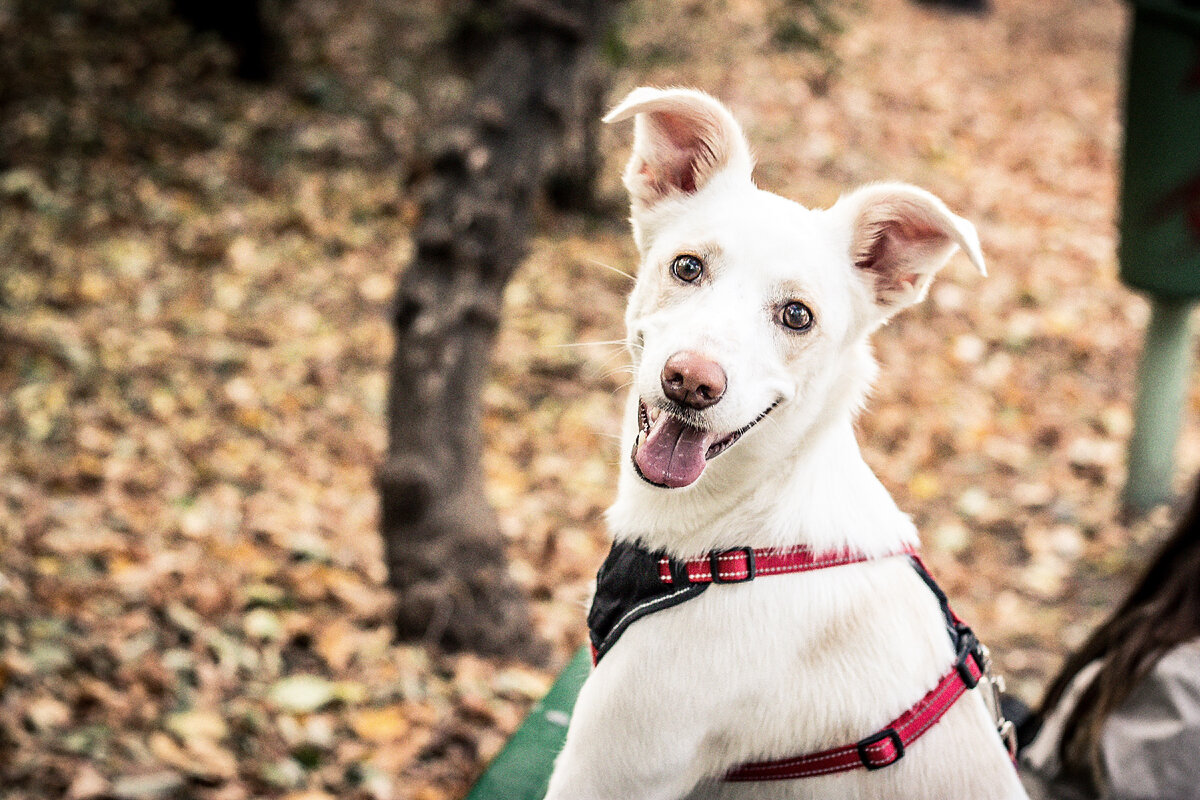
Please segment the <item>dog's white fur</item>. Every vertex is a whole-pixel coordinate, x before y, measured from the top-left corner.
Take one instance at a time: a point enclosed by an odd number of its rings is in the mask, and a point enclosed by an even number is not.
[[[712,97],[692,90],[639,88],[611,111],[606,122],[635,118],[635,143],[625,178],[642,266],[626,314],[635,378],[625,417],[618,496],[607,517],[614,536],[685,558],[722,548],[809,545],[819,550],[849,546],[880,556],[917,543],[917,532],[864,462],[852,426],[876,372],[868,336],[900,308],[922,299],[936,271],[961,247],[981,273],[985,268],[974,228],[928,192],[903,184],[874,185],[852,192],[827,210],[811,210],[754,186],[749,146],[731,113]],[[950,667],[954,656],[938,603],[903,557],[711,588],[697,598],[634,622],[593,672],[582,689],[547,795],[548,800],[678,800],[686,798],[1020,798],[1025,796],[978,690],[968,693],[897,762],[888,768],[778,782],[724,783],[718,778],[739,763],[793,756],[853,742],[886,725],[924,695]],[[659,375],[667,358],[686,349],[716,361],[727,374],[728,391],[700,415],[704,427],[723,433],[738,430],[776,402],[773,411],[731,447],[711,460],[695,484],[676,490],[650,485],[637,474],[629,457],[639,434],[639,402],[664,400]],[[788,330],[778,321],[781,306],[796,299],[810,306],[816,323],[806,334]],[[672,276],[670,263],[681,252],[701,257],[706,274],[693,284]]]

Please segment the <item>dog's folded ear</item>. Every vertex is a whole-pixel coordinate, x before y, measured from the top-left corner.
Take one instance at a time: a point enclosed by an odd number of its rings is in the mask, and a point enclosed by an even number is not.
[[[952,213],[939,198],[912,185],[892,183],[865,186],[841,198],[830,211],[843,216],[849,227],[850,256],[854,267],[870,278],[876,304],[887,318],[902,308],[923,299],[937,272],[960,247],[982,275],[987,274],[976,231],[970,222]]]
[[[624,182],[631,195],[635,213],[649,208],[667,197],[690,195],[700,190],[716,175],[727,171],[749,181],[753,165],[748,144],[739,125],[727,108],[715,98],[696,90],[641,87],[633,91],[604,117],[604,122],[611,123],[635,117],[635,133],[632,155],[624,175]]]

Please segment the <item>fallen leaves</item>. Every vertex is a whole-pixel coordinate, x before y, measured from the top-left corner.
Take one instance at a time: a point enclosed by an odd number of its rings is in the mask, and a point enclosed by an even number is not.
[[[350,717],[350,725],[356,734],[366,740],[376,742],[390,742],[400,740],[412,727],[402,706],[392,706],[383,708],[359,710]]]
[[[291,712],[306,713],[315,711],[336,699],[336,684],[318,676],[301,674],[287,677],[274,684],[270,689],[268,699],[271,704],[278,709]]]
[[[234,778],[237,772],[237,764],[234,755],[215,741],[201,736],[189,736],[183,739],[184,745],[177,744],[175,739],[162,732],[155,732],[150,735],[148,746],[150,753],[160,762],[176,769],[182,773],[205,781],[226,781]]]
[[[219,46],[195,42],[157,0],[136,0],[84,24],[73,7],[28,30],[0,12],[0,75],[22,64],[0,114],[0,251],[0,650],[0,779],[10,797],[445,800],[461,793],[553,678],[549,673],[392,642],[372,473],[384,444],[389,304],[398,272],[411,260],[414,207],[403,180],[421,107],[394,44],[428,36],[437,4],[409,3],[384,25],[371,4],[296,2],[289,13],[303,91],[245,87],[227,78]],[[952,264],[923,305],[896,319],[876,339],[883,374],[860,426],[866,456],[923,533],[929,563],[1027,699],[1114,599],[1171,519],[1164,513],[1128,528],[1116,516],[1143,304],[1116,284],[1112,263],[1122,8],[1112,1],[1071,9],[1015,0],[983,20],[931,15],[902,0],[877,0],[845,21],[840,71],[810,86],[811,62],[769,45],[768,1],[739,3],[739,35],[730,38],[720,5],[662,4],[625,28],[632,61],[616,83],[698,84],[721,92],[744,121],[758,149],[762,184],[812,205],[828,204],[850,184],[895,177],[922,183],[979,226],[991,274],[985,281]],[[601,513],[612,497],[627,362],[620,317],[636,255],[624,226],[555,218],[508,289],[491,384],[484,393],[487,488],[512,549],[511,575],[535,597],[534,617],[564,658],[581,643],[590,582],[607,546]],[[617,198],[625,135],[605,131],[604,191]],[[1190,422],[1180,448],[1185,473],[1200,465],[1200,440]],[[667,33],[670,58],[640,59]]]
[[[350,705],[358,703],[365,699],[366,690],[362,685],[351,682],[333,682],[316,675],[306,674],[298,674],[289,676],[278,681],[269,688],[268,702],[278,710],[302,714],[314,712],[336,701],[340,701]]]

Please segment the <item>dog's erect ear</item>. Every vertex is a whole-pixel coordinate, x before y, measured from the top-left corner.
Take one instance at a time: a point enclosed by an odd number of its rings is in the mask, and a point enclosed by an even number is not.
[[[642,87],[634,90],[603,118],[608,124],[636,116],[633,151],[624,175],[624,182],[631,195],[635,211],[647,208],[672,195],[690,195],[702,189],[714,175],[728,170],[749,179],[753,165],[748,145],[740,126],[725,106],[707,94],[691,89],[661,89]]]
[[[887,317],[924,297],[936,273],[957,249],[962,248],[981,274],[987,274],[976,231],[971,223],[949,211],[942,201],[928,192],[907,184],[880,184],[863,187],[840,199],[832,210],[848,216],[850,228],[850,255],[855,269],[860,270],[871,279],[877,304]]]

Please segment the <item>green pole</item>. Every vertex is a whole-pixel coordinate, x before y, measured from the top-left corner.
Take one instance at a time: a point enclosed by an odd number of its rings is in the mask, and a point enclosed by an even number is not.
[[[1134,18],[1129,43],[1128,75],[1125,97],[1125,139],[1123,155],[1119,259],[1122,282],[1150,298],[1152,311],[1139,372],[1133,431],[1128,454],[1128,476],[1124,494],[1125,510],[1136,515],[1172,499],[1173,458],[1185,403],[1190,362],[1189,312],[1200,295],[1200,7],[1192,0],[1133,0]]]
[[[1190,312],[1195,304],[1194,300],[1151,297],[1151,313],[1138,375],[1138,395],[1135,408],[1134,425],[1129,448],[1129,471],[1124,500],[1127,509],[1141,513],[1170,500],[1175,446],[1179,435],[1191,364],[1190,331]]]

